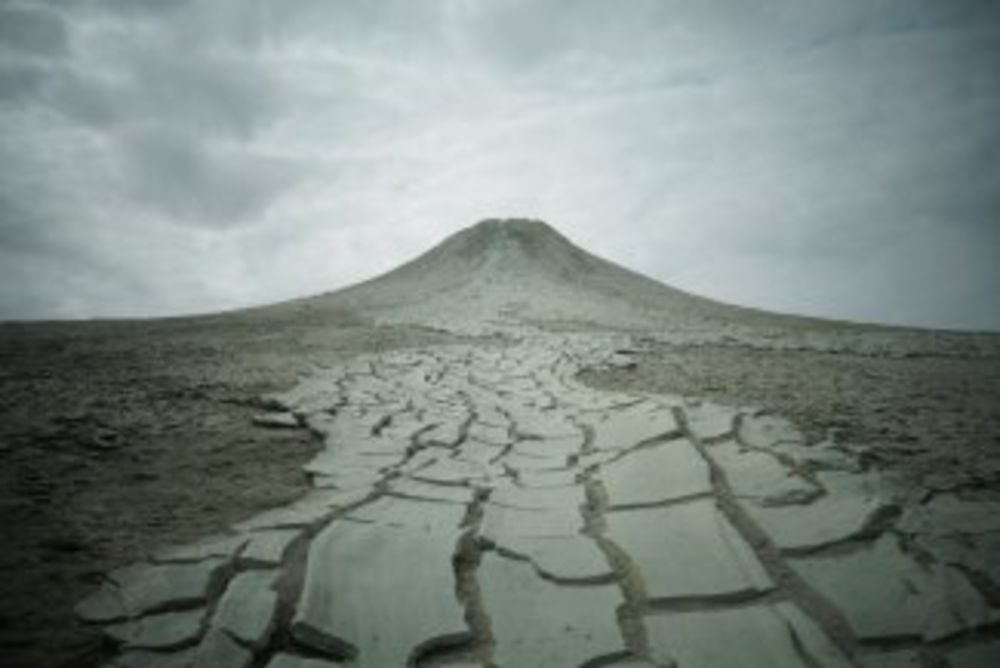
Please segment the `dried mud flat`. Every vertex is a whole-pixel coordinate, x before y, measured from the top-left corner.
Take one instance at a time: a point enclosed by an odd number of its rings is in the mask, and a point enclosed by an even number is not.
[[[1000,648],[999,512],[1000,336],[913,332],[790,319],[704,303],[594,260],[539,223],[491,223],[477,226],[389,276],[331,296],[226,316],[153,322],[8,325],[0,327],[0,511],[6,537],[0,553],[0,652],[5,666],[558,666],[993,666]]]
[[[870,355],[804,350],[771,350],[741,346],[652,345],[636,347],[632,366],[582,373],[582,379],[595,387],[701,397],[722,404],[760,406],[793,420],[813,443],[828,438],[857,445],[859,455],[870,464],[902,473],[933,490],[967,489],[1000,490],[1000,360],[994,357],[960,357],[930,354],[915,356]]]
[[[0,556],[0,664],[7,666],[93,665],[90,657],[101,644],[99,634],[75,620],[72,607],[101,581],[102,573],[140,559],[157,546],[193,540],[264,509],[290,502],[306,491],[306,477],[300,468],[320,447],[307,429],[273,429],[253,424],[262,394],[288,387],[313,364],[345,359],[364,352],[453,339],[415,330],[364,328],[339,316],[320,323],[302,323],[183,320],[146,323],[87,323],[0,325],[0,522],[4,528]]]

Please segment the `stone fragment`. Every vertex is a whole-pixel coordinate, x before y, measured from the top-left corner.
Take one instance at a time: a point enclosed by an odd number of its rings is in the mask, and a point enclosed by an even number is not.
[[[468,429],[466,438],[470,441],[480,441],[498,447],[502,447],[511,442],[511,438],[509,434],[509,430],[507,426],[496,426],[484,424],[480,422],[474,422]]]
[[[760,448],[772,448],[779,444],[786,443],[801,445],[806,442],[805,437],[793,423],[785,418],[764,412],[759,412],[753,415],[744,415],[740,421],[738,433],[741,441],[750,446]]]
[[[581,470],[589,469],[615,460],[620,454],[614,451],[607,450],[603,451],[593,451],[579,456],[576,460],[576,467]]]
[[[579,485],[578,472],[574,470],[562,470],[560,471],[523,471],[518,474],[518,482],[522,487],[529,488],[539,488],[570,487]]]
[[[370,486],[361,486],[356,488],[348,489],[333,488],[315,490],[291,504],[261,513],[233,526],[235,530],[244,532],[305,527],[326,518],[337,510],[358,504],[368,498],[374,492]]]
[[[381,478],[386,470],[401,463],[405,453],[401,452],[393,454],[381,453],[357,453],[329,450],[321,452],[303,467],[304,472],[313,475],[321,475],[337,477],[348,477]]]
[[[267,529],[292,528],[299,528],[307,526],[321,520],[334,512],[334,508],[324,503],[307,504],[302,503],[266,511],[233,526],[237,531],[249,532]],[[367,492],[360,493],[360,498],[367,496]]]
[[[190,545],[168,547],[157,551],[150,560],[158,563],[173,562],[192,562],[203,561],[213,557],[227,559],[233,557],[248,540],[246,536],[237,534],[215,536]]]
[[[506,485],[495,489],[490,496],[490,503],[511,508],[528,509],[570,509],[574,511],[586,502],[585,488],[581,485],[553,488],[527,488],[511,485]]]
[[[287,392],[267,394],[263,398],[264,403],[270,406],[279,406],[289,409],[293,408],[304,413],[311,413],[339,404],[339,392],[333,379],[322,376],[312,376],[299,379],[299,383]]]
[[[880,529],[880,522],[898,510],[896,504],[883,496],[877,476],[829,472],[816,475],[829,493],[806,505],[765,506],[753,501],[743,504],[744,509],[781,550],[790,553],[810,551],[843,540],[865,536]]]
[[[196,563],[136,564],[113,571],[108,576],[108,582],[96,592],[82,601],[75,609],[78,616],[85,622],[111,622],[165,609],[199,604],[205,601],[214,579],[226,562],[217,558],[210,558]]]
[[[454,484],[463,484],[475,481],[486,481],[491,478],[489,468],[477,463],[456,459],[438,459],[431,464],[422,468],[411,475],[415,479],[433,483]]]
[[[519,437],[533,437],[539,439],[550,439],[564,437],[578,437],[580,430],[567,420],[565,415],[556,412],[536,410],[526,407],[518,407],[509,409],[515,432]]]
[[[240,554],[240,559],[251,563],[271,566],[280,564],[286,551],[294,539],[300,535],[300,530],[270,530],[251,533],[249,542]]]
[[[255,425],[266,428],[280,429],[295,428],[300,426],[298,419],[292,412],[274,412],[272,413],[267,413],[254,416],[252,420]]]
[[[359,668],[380,668],[409,665],[422,653],[434,647],[465,642],[471,637],[464,621],[464,611],[456,599],[452,559],[458,536],[457,531],[427,530],[342,521],[331,524],[318,534],[310,547],[305,584],[292,625],[292,634],[300,642],[319,651],[346,658],[353,657],[353,665]],[[447,504],[425,504],[449,508]]]
[[[320,659],[308,657],[304,657],[283,653],[274,656],[265,668],[334,668],[345,664],[324,659]]]
[[[500,447],[480,441],[466,441],[459,449],[456,459],[484,466],[488,466],[494,462],[498,461],[504,454],[504,450]]]
[[[462,505],[388,496],[384,496],[372,502],[351,510],[347,515],[350,519],[367,522],[372,522],[388,526],[409,527],[427,531],[444,531],[449,532],[457,530],[466,515],[466,508]]]
[[[495,644],[492,663],[499,668],[540,668],[550,666],[581,666],[599,658],[624,654],[623,642],[616,623],[615,610],[623,602],[618,588],[613,585],[578,587],[556,585],[538,577],[529,564],[512,560],[488,552],[484,556],[477,572],[483,605],[490,620]]]
[[[737,413],[732,409],[707,402],[701,401],[686,404],[683,408],[688,428],[695,437],[703,441],[719,439],[734,432],[734,424]]]
[[[645,585],[647,596],[652,600],[668,600],[728,596],[767,591],[774,585],[754,553],[739,534],[716,508],[713,500],[706,499],[669,507],[617,511],[606,514],[607,530],[604,535],[625,551],[637,569]]]
[[[190,668],[248,668],[253,661],[253,655],[248,649],[237,643],[227,632],[217,629],[210,629],[203,638],[194,654],[194,659]]]
[[[821,489],[781,463],[775,456],[763,451],[746,449],[735,443],[730,442],[708,448],[709,456],[721,468],[732,491],[738,497],[753,500],[762,506],[801,504],[814,500],[824,493]]]
[[[622,458],[602,466],[598,474],[608,495],[608,500],[611,508],[623,508],[655,504],[712,492],[708,466],[698,451],[688,441],[678,440],[661,445],[628,453]]]
[[[440,460],[450,458],[453,454],[452,450],[437,446],[428,446],[420,449],[415,452],[394,470],[399,476],[408,476],[429,466]]]
[[[616,351],[604,359],[602,363],[602,367],[620,369],[633,369],[638,365],[634,357],[635,351],[629,350]]]
[[[415,425],[407,428],[391,432],[384,432],[377,436],[371,437],[358,444],[354,451],[361,457],[376,457],[380,468],[394,465],[402,460],[411,443],[409,432],[416,429]]]
[[[382,481],[385,476],[383,474],[358,471],[341,471],[332,475],[316,474],[308,474],[313,487],[327,491],[352,492],[364,491],[366,493],[372,491],[378,483]]]
[[[462,437],[462,431],[465,420],[464,416],[462,417],[448,418],[430,429],[422,432],[416,438],[418,444],[425,446],[438,446],[447,448],[451,448],[457,445]]]
[[[167,650],[180,649],[194,644],[201,634],[203,621],[206,611],[203,607],[199,609],[148,615],[138,619],[104,627],[104,633],[127,649],[144,649]]]
[[[644,403],[627,409],[610,412],[602,420],[591,423],[594,435],[593,446],[599,450],[618,450],[631,448],[641,443],[677,432],[678,426],[671,411]]]
[[[613,572],[604,555],[592,538],[579,534],[563,536],[534,536],[522,537],[505,533],[497,533],[487,530],[488,537],[500,550],[531,561],[539,573],[555,581],[566,583],[590,583],[610,580],[613,576]]]
[[[548,438],[540,440],[534,439],[517,441],[514,445],[514,451],[527,456],[540,457],[563,458],[579,454],[584,444],[584,439],[581,433],[575,435]]]
[[[770,666],[786,668],[849,668],[852,664],[812,621],[788,603],[723,610],[697,611],[644,617],[654,661],[666,665],[675,665],[685,668],[732,668],[736,666]]]
[[[886,533],[874,542],[849,553],[789,560],[791,565],[811,586],[837,606],[857,636],[863,640],[874,640],[913,637],[934,641],[987,624],[998,617],[957,570],[937,564],[922,566],[902,551],[895,536]]]
[[[354,449],[371,437],[374,426],[379,421],[379,417],[344,410],[338,412],[336,416],[332,421],[324,418],[321,428],[318,424],[314,428],[324,433],[324,441],[327,451],[333,452]],[[311,415],[308,420],[311,426],[315,425],[314,419]]]
[[[251,570],[240,573],[232,579],[221,598],[211,623],[212,627],[224,630],[245,644],[256,649],[262,648],[268,641],[274,628],[278,602],[278,597],[272,587],[277,578],[277,573],[269,570]]]
[[[534,472],[565,471],[568,464],[568,457],[564,456],[529,455],[521,453],[516,448],[504,456],[502,462],[506,468],[520,473]]]
[[[455,485],[448,485],[434,484],[408,478],[402,478],[393,479],[389,486],[389,494],[418,499],[430,500],[460,504],[464,505],[472,502],[476,491],[470,487]]]
[[[576,506],[567,505],[537,508],[515,508],[490,503],[484,505],[484,512],[480,533],[490,540],[501,543],[508,539],[538,537],[563,537],[577,535],[583,528],[583,518]]]
[[[476,419],[476,424],[500,428],[506,430],[509,422],[507,418],[497,406],[484,403],[486,395],[483,395],[484,398],[477,402],[475,407]],[[499,384],[495,381],[486,381],[492,386]]]
[[[97,427],[91,437],[84,442],[87,446],[96,450],[111,451],[118,450],[126,445],[125,437],[119,432],[113,429],[105,427]]]

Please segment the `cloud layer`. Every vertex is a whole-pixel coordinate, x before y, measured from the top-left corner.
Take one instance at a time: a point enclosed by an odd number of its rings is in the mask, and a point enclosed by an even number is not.
[[[524,215],[545,219],[589,250],[676,286],[727,301],[816,315],[944,327],[1000,329],[1000,8],[988,1],[772,1],[765,10],[738,2],[454,0],[431,3],[231,0],[170,2],[123,0],[0,1],[0,318],[154,315],[209,311],[315,293],[361,280],[404,261],[481,217]]]

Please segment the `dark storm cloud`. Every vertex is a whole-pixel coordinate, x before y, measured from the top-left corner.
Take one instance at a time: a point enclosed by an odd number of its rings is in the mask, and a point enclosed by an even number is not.
[[[599,0],[296,1],[234,0],[61,0],[0,2],[0,237],[5,255],[0,313],[164,313],[264,301],[328,289],[392,266],[479,217],[522,214],[547,219],[590,249],[668,282],[718,298],[782,310],[918,324],[1000,327],[997,209],[1000,201],[1000,4],[985,1],[881,0],[666,3],[659,0],[612,3]],[[79,277],[76,296],[54,276],[61,271]]]
[[[62,21],[58,15],[37,7],[19,6],[14,5],[6,6],[0,5],[0,47],[5,47],[26,54],[42,56],[57,56],[65,54],[67,50],[67,33]]]
[[[100,128],[111,129],[115,126],[155,123],[172,128],[195,130],[240,138],[249,138],[265,123],[274,117],[276,96],[269,80],[235,62],[190,57],[176,58],[163,53],[132,53],[128,65],[113,74],[67,71],[56,77],[46,95],[46,101],[51,107],[75,120]]]
[[[12,200],[9,196],[0,195],[0,247],[6,253],[13,255],[35,255],[44,254],[53,248],[57,239],[49,219],[43,212],[37,209],[26,209],[24,203]]]
[[[41,68],[31,65],[0,65],[0,103],[15,103],[19,101],[32,99],[40,89],[45,79],[45,71]]]
[[[47,102],[55,109],[79,121],[98,126],[156,123],[183,129],[248,138],[276,115],[281,95],[276,83],[266,70],[244,52],[206,49],[184,44],[173,29],[141,38],[127,38],[111,47],[101,46],[94,66],[62,69],[47,94]]]
[[[196,137],[159,129],[130,133],[123,141],[124,164],[131,187],[138,200],[149,206],[156,207],[174,219],[190,223],[224,227],[245,224],[263,213],[276,197],[295,180],[294,167],[279,160],[255,156],[238,149],[230,152],[198,142]]]
[[[121,274],[119,264],[86,243],[87,229],[93,226],[86,214],[74,216],[59,208],[58,203],[31,201],[31,208],[25,208],[26,198],[13,199],[9,193],[0,193],[0,320],[81,316],[80,309],[90,301],[105,299],[108,292],[116,293],[123,298],[130,294],[137,294],[137,275]],[[116,285],[108,285],[108,276],[115,276]]]

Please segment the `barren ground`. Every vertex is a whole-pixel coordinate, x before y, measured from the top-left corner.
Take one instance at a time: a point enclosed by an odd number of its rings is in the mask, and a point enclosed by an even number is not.
[[[304,430],[271,430],[252,425],[259,395],[288,387],[311,365],[341,360],[359,353],[455,340],[426,330],[363,327],[349,320],[322,325],[275,323],[264,326],[224,320],[12,326],[0,330],[0,517],[5,533],[0,558],[0,646],[5,666],[89,665],[99,640],[97,630],[77,623],[71,609],[94,586],[103,572],[136,561],[158,546],[192,541],[267,508],[284,504],[307,490],[301,467],[317,450],[312,436]],[[769,351],[736,346],[656,346],[643,349],[634,368],[586,373],[583,380],[595,386],[699,396],[727,404],[760,406],[790,416],[817,440],[835,429],[838,439],[870,445],[870,458],[879,466],[904,470],[934,486],[996,489],[1000,476],[1000,360],[927,357],[888,358],[803,351]]]
[[[584,374],[584,379],[596,387],[681,394],[704,398],[724,404],[761,407],[788,417],[805,430],[811,441],[833,436],[840,442],[869,446],[868,458],[879,467],[904,471],[929,488],[975,487],[996,492],[1000,482],[1000,359],[925,356],[883,357],[811,351],[770,351],[737,346],[660,346],[645,348],[633,369],[617,369]]]
[[[316,451],[315,439],[305,430],[272,430],[252,425],[259,395],[289,387],[311,363],[328,363],[368,350],[381,350],[440,341],[443,337],[414,330],[368,329],[346,322],[321,328],[277,323],[253,326],[241,322],[176,320],[159,322],[10,325],[0,328],[0,522],[4,529],[0,557],[0,661],[4,667],[86,665],[99,639],[97,631],[76,622],[71,608],[94,587],[103,572],[138,560],[155,547],[194,540],[264,509],[285,504],[305,492],[305,477],[300,468]]]

